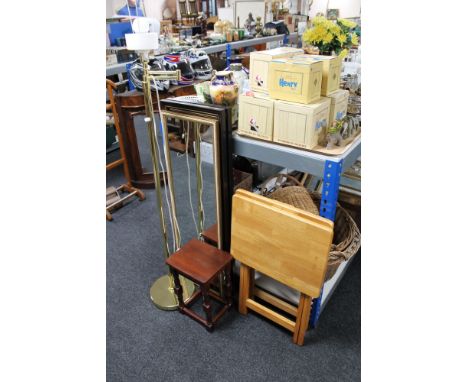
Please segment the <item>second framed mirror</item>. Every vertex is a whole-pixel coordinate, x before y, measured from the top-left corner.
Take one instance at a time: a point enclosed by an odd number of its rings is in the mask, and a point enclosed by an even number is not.
[[[177,249],[193,238],[206,238],[207,234],[212,236],[212,243],[222,250],[229,251],[230,245],[230,231],[232,184],[232,168],[230,135],[231,129],[229,108],[222,106],[201,104],[188,102],[175,98],[161,101],[161,118],[170,192],[172,223],[174,227]]]

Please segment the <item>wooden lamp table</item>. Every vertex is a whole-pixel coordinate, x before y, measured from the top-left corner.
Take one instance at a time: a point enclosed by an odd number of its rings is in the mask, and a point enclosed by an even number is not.
[[[213,330],[214,326],[227,310],[232,306],[231,285],[231,267],[232,259],[231,255],[212,246],[196,239],[192,239],[179,250],[170,256],[166,261],[174,278],[175,290],[177,295],[180,312],[188,316],[203,325],[210,332]],[[187,301],[184,303],[182,287],[180,281],[179,274],[199,285],[200,289]],[[225,284],[226,298],[225,300],[220,296],[210,290],[210,286],[214,281],[219,279],[219,276],[224,270],[226,278]],[[201,296],[203,300],[203,309],[206,315],[206,320],[193,311],[190,307]],[[213,318],[211,299],[212,297],[224,305]]]

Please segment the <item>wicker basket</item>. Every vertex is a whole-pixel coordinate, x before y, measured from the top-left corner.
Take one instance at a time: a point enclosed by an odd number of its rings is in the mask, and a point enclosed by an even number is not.
[[[328,259],[328,265],[325,280],[326,282],[333,277],[341,263],[348,260],[357,253],[360,247],[360,241],[361,241],[359,229],[349,213],[337,203],[334,225],[334,235]],[[283,202],[308,211],[308,209],[301,207],[307,204],[306,198],[313,202],[315,211],[309,211],[319,215],[318,210],[316,206],[320,206],[321,199],[321,195],[316,192],[308,191],[293,177],[281,174],[270,178],[269,181],[275,178],[277,178],[273,192],[269,193],[264,190],[263,194],[267,197]],[[287,190],[293,188],[302,188],[307,193],[305,198],[303,192],[299,193],[294,190]],[[300,186],[286,186],[292,183],[300,184]],[[286,182],[280,183],[283,178],[286,178]]]
[[[264,184],[268,184],[271,180],[276,178],[275,183],[272,190],[268,192],[265,188],[262,193],[268,197],[275,200],[289,204],[293,206],[315,214],[319,214],[318,208],[314,203],[305,187],[295,178],[286,174],[280,174],[269,178]]]
[[[325,282],[333,277],[341,263],[348,260],[357,253],[360,247],[361,237],[358,227],[348,212],[337,203],[334,225],[334,235],[329,255],[327,273],[326,271]],[[316,204],[320,205],[321,196],[318,192],[310,192],[310,195]]]
[[[234,168],[233,171],[234,188],[234,192],[238,189],[243,189],[251,192],[252,190],[253,175],[249,173],[244,172]]]

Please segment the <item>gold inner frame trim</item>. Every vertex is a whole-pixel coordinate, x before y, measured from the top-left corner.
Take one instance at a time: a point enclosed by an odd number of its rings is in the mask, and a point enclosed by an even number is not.
[[[223,244],[222,239],[221,198],[220,192],[221,184],[221,173],[219,165],[219,125],[217,119],[209,118],[209,113],[192,113],[188,114],[180,111],[175,112],[173,111],[161,110],[161,120],[163,128],[165,153],[167,168],[168,181],[171,192],[171,212],[173,219],[176,218],[176,206],[174,198],[173,173],[172,168],[172,161],[170,157],[170,153],[167,123],[167,118],[175,118],[184,121],[194,123],[197,133],[197,139],[200,139],[200,129],[201,125],[208,125],[213,127],[213,158],[215,185],[217,230],[218,238],[218,248],[221,249]],[[180,237],[178,237],[175,244],[178,250],[180,247]]]

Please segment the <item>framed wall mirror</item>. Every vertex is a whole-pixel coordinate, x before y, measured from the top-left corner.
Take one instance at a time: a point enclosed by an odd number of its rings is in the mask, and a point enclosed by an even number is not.
[[[161,119],[169,185],[173,220],[178,226],[180,234],[176,234],[177,248],[195,237],[200,238],[202,232],[215,229],[218,248],[229,252],[230,244],[231,204],[233,186],[232,181],[232,153],[230,111],[226,106],[193,103],[174,98],[161,100]],[[180,205],[189,206],[189,208],[179,208]]]

